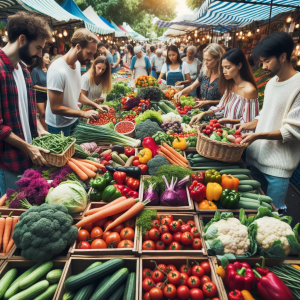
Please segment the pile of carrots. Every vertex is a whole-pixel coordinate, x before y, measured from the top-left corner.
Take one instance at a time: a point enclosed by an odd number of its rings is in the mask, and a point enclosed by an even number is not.
[[[87,180],[88,178],[92,178],[96,177],[96,172],[100,169],[105,169],[105,166],[93,161],[88,160],[84,159],[74,158],[70,158],[67,164],[68,164],[70,168],[74,171],[79,178],[83,181]]]
[[[170,164],[177,165],[184,167],[188,167],[188,163],[187,159],[182,156],[181,154],[176,151],[166,143],[162,143],[164,144],[161,146],[159,146],[159,151],[157,152],[158,154],[163,156],[168,160]]]
[[[8,217],[1,217],[1,212],[0,215],[0,256],[4,256],[9,252],[12,247],[14,243],[13,238],[12,238],[15,226],[19,220],[19,217],[11,217],[11,216],[13,212],[11,212]]]
[[[5,206],[5,202],[7,199],[7,194],[4,194],[0,199],[0,207],[3,206]]]

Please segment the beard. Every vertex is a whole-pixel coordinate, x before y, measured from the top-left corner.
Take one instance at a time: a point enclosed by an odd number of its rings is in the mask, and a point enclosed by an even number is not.
[[[264,69],[266,75],[271,78],[278,74],[278,72],[281,70],[281,66],[279,62],[277,62],[279,63],[275,65],[273,70],[268,69]]]
[[[40,56],[37,55],[31,56],[29,50],[29,43],[26,43],[26,44],[20,47],[19,50],[19,56],[22,61],[27,65],[32,65],[35,60],[36,59]]]
[[[81,65],[85,65],[89,62],[91,61],[88,59],[85,60],[83,56],[82,51],[81,51],[77,53],[77,58]]]

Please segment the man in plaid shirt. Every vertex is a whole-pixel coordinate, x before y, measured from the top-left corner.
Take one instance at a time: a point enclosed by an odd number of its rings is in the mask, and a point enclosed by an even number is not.
[[[32,81],[25,64],[32,64],[35,58],[42,55],[42,50],[46,42],[52,35],[49,25],[41,18],[29,13],[21,12],[9,17],[7,26],[8,36],[8,43],[0,52],[0,196],[6,193],[7,188],[16,189],[15,183],[18,179],[18,175],[22,175],[25,170],[31,167],[32,162],[37,165],[48,165],[41,154],[41,151],[47,152],[49,151],[30,145],[33,137],[49,134],[43,127],[37,118],[37,111],[35,93],[32,89]]]

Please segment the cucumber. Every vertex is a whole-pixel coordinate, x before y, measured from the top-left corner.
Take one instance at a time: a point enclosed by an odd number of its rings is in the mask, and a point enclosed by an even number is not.
[[[229,167],[227,166],[231,166],[235,167],[237,165],[228,165],[227,163],[213,162],[203,162],[201,163],[191,163],[191,166],[194,167],[204,167],[208,166],[217,167],[222,167],[223,169]]]
[[[203,167],[192,167],[192,170],[203,170],[214,169],[220,171],[224,170],[224,167],[214,166],[212,166],[208,164],[207,166]],[[227,167],[230,167],[230,170],[236,169],[241,170],[243,170],[238,167],[240,166],[236,166],[232,165]],[[221,175],[221,172],[220,173]]]
[[[260,188],[261,184],[257,181],[256,180],[252,180],[248,179],[250,180],[241,180],[239,181],[239,185],[250,185],[254,188],[252,189],[255,190],[259,188]]]
[[[89,266],[89,267],[84,271],[89,270],[95,267],[99,266],[103,264],[102,262],[95,262]]]
[[[263,202],[270,203],[272,202],[272,199],[270,197],[263,195],[261,195],[253,193],[242,192],[242,197],[247,198],[253,199],[256,200],[262,200]]]
[[[234,176],[234,177],[239,179],[240,180],[249,180],[250,179],[248,175],[241,174],[237,174],[232,176]]]
[[[43,280],[36,283],[25,290],[22,291],[15,295],[11,298],[8,300],[27,300],[32,299],[37,296],[41,294],[46,290],[47,290],[49,286],[49,282],[47,280]]]
[[[164,103],[172,109],[175,110],[176,108],[174,104],[170,101],[166,100],[159,100]]]
[[[49,286],[47,290],[37,297],[32,300],[48,300],[52,299],[54,295],[57,288],[58,284],[54,284],[50,286]]]
[[[195,158],[195,157],[189,160],[191,161],[189,162],[193,163],[197,163],[210,162],[218,162],[218,161],[211,159],[203,157],[199,157]]]
[[[130,273],[127,279],[125,290],[123,298],[123,300],[133,300],[135,299],[136,285],[136,273],[132,272],[133,273]]]
[[[250,175],[250,170],[246,169],[243,169],[241,168],[237,170],[235,169],[223,169],[220,173],[222,176],[223,174],[232,175],[239,174]]]
[[[194,154],[193,156],[193,160],[195,158],[202,158],[204,156],[201,156],[201,155],[197,153],[198,154]]]
[[[253,209],[258,209],[258,207],[262,206],[267,207],[271,212],[272,210],[272,206],[267,203],[252,199],[248,199],[248,198],[241,197],[239,203],[238,207],[236,208]]]
[[[120,158],[118,154],[117,156],[117,154],[113,152],[111,153],[112,159],[114,162],[123,166],[125,165],[125,161],[124,163],[123,159]]]
[[[68,291],[64,293],[62,300],[72,300],[75,296],[75,292],[72,292]]]
[[[238,187],[238,191],[241,192],[249,192],[254,190],[254,188],[250,185],[239,185]]]
[[[127,268],[121,268],[111,276],[111,278],[103,285],[98,289],[96,289],[91,298],[91,300],[104,300],[108,299],[110,295],[112,295],[116,288],[120,285],[127,279],[129,272]]]
[[[178,115],[179,115],[179,114],[176,109],[173,109],[163,102],[161,101],[159,101],[158,105],[161,110],[166,114],[172,112]]]
[[[74,300],[89,300],[91,295],[92,295],[93,291],[95,290],[96,284],[97,283],[93,282],[83,287],[78,291],[73,299]]]
[[[125,283],[123,284],[110,296],[108,300],[121,300],[124,292],[125,290]]]
[[[6,292],[10,286],[12,282],[13,282],[17,275],[17,270],[18,269],[14,268],[6,272],[5,274],[0,281],[0,300],[2,297]]]
[[[91,281],[100,279],[117,270],[121,268],[124,264],[124,260],[120,258],[115,258],[117,259],[112,259],[106,262],[99,266],[85,271],[73,277],[68,279],[65,283],[65,285],[66,289],[71,291],[73,290],[77,290],[82,287],[90,283],[91,283]]]
[[[193,157],[193,153],[191,153],[187,155],[187,159],[192,159]]]
[[[46,276],[46,278],[49,282],[50,284],[57,283],[59,281],[62,274],[62,269],[54,269],[56,270],[51,270]]]
[[[99,288],[106,283],[111,277],[113,275],[109,275],[103,278],[102,279],[98,284],[95,290],[101,289]]]
[[[19,288],[22,290],[26,289],[31,286],[44,276],[51,270],[53,266],[53,262],[51,261],[47,261],[49,262],[46,262],[41,265],[25,278],[21,280],[19,284]]]

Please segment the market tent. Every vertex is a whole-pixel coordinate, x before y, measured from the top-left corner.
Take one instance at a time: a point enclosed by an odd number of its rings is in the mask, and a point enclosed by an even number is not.
[[[119,24],[119,28],[123,31],[129,35],[130,35],[130,33],[120,25]]]
[[[114,28],[116,30],[115,35],[116,37],[120,36],[118,37],[126,37],[130,35],[128,34],[120,28],[111,20],[110,24],[111,22],[111,24]]]
[[[73,0],[67,0],[61,4],[61,7],[65,9],[66,11],[88,23],[95,25],[95,24],[86,17],[79,8]]]
[[[136,38],[137,41],[142,42],[149,41],[149,38],[147,38],[139,34]]]
[[[113,25],[108,22],[103,16],[99,16],[100,19],[106,24],[110,27],[114,29]]]
[[[102,16],[100,16],[100,19],[106,24],[110,27],[114,29],[115,31],[115,37],[123,37],[127,35],[120,29],[118,30],[117,31],[115,27]]]
[[[124,22],[123,21],[123,25],[122,26],[127,32],[135,37],[137,37],[140,35],[132,29],[129,25]]]

